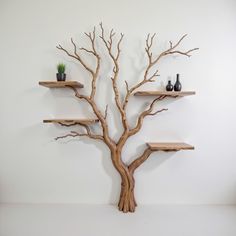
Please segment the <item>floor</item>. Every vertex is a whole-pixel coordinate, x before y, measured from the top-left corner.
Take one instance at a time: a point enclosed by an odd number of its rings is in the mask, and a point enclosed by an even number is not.
[[[236,206],[144,206],[140,206],[134,214],[124,214],[119,212],[114,206],[98,205],[72,205],[54,204],[56,205],[28,204],[20,205],[2,204],[0,207],[0,236],[119,236],[150,236],[154,235],[165,236],[236,236]]]

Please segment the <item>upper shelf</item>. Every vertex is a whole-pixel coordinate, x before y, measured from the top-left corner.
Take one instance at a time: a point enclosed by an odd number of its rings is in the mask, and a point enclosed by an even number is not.
[[[172,91],[139,91],[133,94],[136,96],[160,96],[177,97],[182,97],[191,95],[195,95],[196,94],[195,91],[182,91],[178,92]]]
[[[55,123],[63,125],[69,125],[67,126],[71,125],[82,124],[88,125],[93,123],[98,122],[98,119],[47,119],[42,121],[45,123]]]
[[[76,81],[40,81],[39,84],[40,85],[50,88],[64,88],[68,86],[80,88],[83,88],[84,87],[83,84],[80,83]]]
[[[151,150],[156,151],[171,151],[188,150],[193,150],[194,148],[194,147],[188,144],[184,143],[177,143],[173,142],[171,143],[147,143],[147,145]]]

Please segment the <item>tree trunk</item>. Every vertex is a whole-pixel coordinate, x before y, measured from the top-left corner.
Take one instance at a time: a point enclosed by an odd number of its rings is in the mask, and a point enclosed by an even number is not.
[[[125,213],[130,212],[134,212],[137,205],[135,200],[134,193],[135,181],[133,175],[134,174],[130,172],[128,168],[123,162],[121,158],[121,151],[117,149],[114,149],[116,150],[111,152],[112,161],[114,166],[120,175],[121,177],[121,188],[120,199],[118,205],[119,210],[124,212]]]
[[[120,199],[118,205],[119,210],[124,212],[125,213],[130,212],[134,212],[137,205],[135,200],[134,191],[134,187],[135,185],[133,177],[129,180],[127,182],[123,182],[122,180],[121,187]]]

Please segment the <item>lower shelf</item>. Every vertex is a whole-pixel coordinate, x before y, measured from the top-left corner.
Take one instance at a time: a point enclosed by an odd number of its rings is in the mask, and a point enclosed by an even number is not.
[[[175,142],[165,143],[158,142],[156,143],[147,143],[147,145],[151,150],[156,151],[172,151],[189,150],[193,150],[194,148],[194,147],[188,144],[184,143],[179,143]]]

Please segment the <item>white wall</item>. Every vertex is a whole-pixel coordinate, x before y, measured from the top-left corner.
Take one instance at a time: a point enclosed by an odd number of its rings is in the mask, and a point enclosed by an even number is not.
[[[67,64],[68,79],[77,79],[86,85],[84,92],[89,86],[88,74],[77,64],[56,50],[55,46],[60,43],[70,48],[69,40],[72,35],[80,45],[88,45],[82,32],[90,30],[102,20],[106,29],[113,27],[118,32],[125,32],[125,37],[121,59],[121,84],[124,91],[123,81],[128,80],[133,83],[142,76],[145,35],[149,32],[157,32],[158,38],[155,47],[157,53],[168,45],[168,39],[177,40],[181,35],[188,33],[188,37],[183,43],[182,48],[200,47],[200,51],[195,53],[190,59],[182,57],[165,58],[159,65],[161,75],[156,83],[150,87],[157,88],[167,81],[169,76],[174,80],[175,73],[180,73],[184,90],[196,90],[197,95],[176,100],[169,100],[162,103],[159,107],[168,107],[169,111],[146,120],[141,133],[127,142],[124,152],[124,160],[128,161],[144,150],[144,143],[148,141],[185,141],[196,146],[196,150],[176,153],[156,153],[136,172],[136,194],[138,203],[232,204],[236,203],[236,151],[235,147],[236,129],[235,123],[236,117],[235,103],[236,99],[235,87],[236,23],[236,2],[232,0],[179,0],[157,0],[135,1],[119,0],[81,1],[76,0],[58,1],[0,0],[0,46],[1,80],[0,103],[1,112],[0,121],[0,202],[10,202],[53,203],[57,202],[70,203],[112,203],[117,201],[119,189],[119,177],[111,163],[108,150],[103,144],[84,139],[53,141],[54,137],[64,134],[68,129],[42,123],[42,119],[56,117],[85,117],[92,116],[85,103],[78,103],[71,91],[61,90],[52,91],[38,86],[38,81],[55,79],[55,65],[61,60]],[[102,66],[105,72],[101,73],[98,99],[102,107],[111,96],[111,91],[106,88],[110,85],[108,63],[105,58]],[[130,107],[131,124],[137,107],[141,107],[142,99],[133,97]],[[113,123],[111,133],[116,135],[121,128]]]

